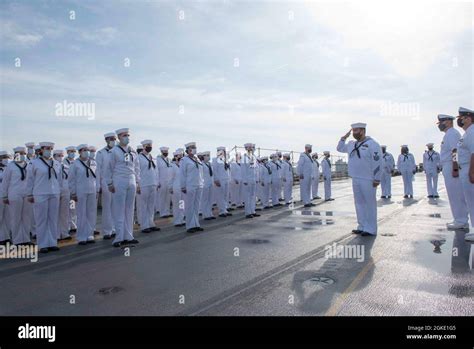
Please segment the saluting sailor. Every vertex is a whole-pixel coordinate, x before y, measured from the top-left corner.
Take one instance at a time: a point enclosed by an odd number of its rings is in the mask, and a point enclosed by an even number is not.
[[[64,161],[64,152],[61,148],[53,151],[53,158],[61,164],[61,170],[60,174],[62,178],[61,183],[60,193],[59,212],[58,221],[57,240],[68,240],[72,239],[69,232],[70,230],[70,211],[71,199],[69,186],[68,181],[70,167],[65,168]]]
[[[300,154],[297,167],[297,172],[299,176],[300,188],[300,193],[301,199],[305,207],[310,207],[315,205],[311,201],[311,185],[314,174],[313,160],[311,156],[312,148],[312,144],[306,144],[304,152]]]
[[[113,195],[112,202],[112,213],[116,234],[113,244],[114,248],[122,245],[139,242],[133,237],[133,229],[134,207],[136,193],[140,193],[140,170],[138,156],[135,150],[129,146],[130,136],[128,127],[116,130],[119,143],[112,149],[109,164],[109,171],[105,172],[108,188]]]
[[[269,203],[272,171],[268,163],[268,157],[264,155],[261,159],[262,166],[260,168],[260,175],[261,195],[260,199],[263,207],[263,209],[268,209],[272,206]]]
[[[440,169],[440,157],[439,153],[434,150],[434,144],[432,143],[425,144],[428,148],[423,155],[423,168],[425,173],[427,184],[427,188],[428,198],[439,198],[437,189],[438,181],[438,176]]]
[[[171,172],[172,172],[170,160],[168,158],[169,148],[163,145],[160,149],[161,155],[157,157],[156,161],[158,169],[159,181],[159,187],[157,197],[155,204],[155,208],[159,213],[161,218],[167,218],[172,217],[170,211],[171,199],[171,195],[169,190],[170,184]]]
[[[245,212],[246,218],[251,218],[261,216],[258,214],[256,214],[256,192],[258,177],[258,173],[259,169],[256,156],[254,154],[255,144],[251,143],[247,143],[244,145],[246,152],[243,157],[242,170],[242,179],[244,190]]]
[[[407,145],[401,145],[401,153],[398,158],[397,167],[400,172],[402,176],[404,187],[404,198],[413,198],[413,183],[414,175],[416,172],[416,163],[413,155],[410,153]]]
[[[338,144],[337,149],[339,152],[348,153],[348,167],[349,175],[352,179],[352,183],[358,226],[356,229],[351,232],[365,236],[371,235],[374,236],[377,234],[377,208],[376,193],[377,187],[380,183],[382,161],[381,148],[377,142],[366,134],[366,123],[353,123],[348,133],[342,137]],[[351,132],[356,141],[351,141],[345,143]]]
[[[330,158],[331,156],[329,151],[324,151],[323,154],[324,154],[324,158],[321,163],[323,179],[324,179],[324,181],[325,201],[330,201],[334,200],[332,197],[331,189],[332,177],[332,169],[331,171],[332,164]]]
[[[203,173],[203,165],[197,157],[196,144],[195,142],[190,142],[185,145],[186,153],[181,162],[180,167],[180,174],[181,190],[185,195],[185,215],[187,232],[191,233],[204,230],[200,227],[199,220],[199,209],[204,182]]]
[[[182,157],[183,159],[184,151],[182,148],[178,148],[173,154],[173,159],[171,163],[171,169],[169,181],[169,191],[171,195],[173,219],[173,223],[175,227],[180,227],[185,225],[184,199],[185,195],[181,190],[180,171],[180,164]]]
[[[381,148],[382,152],[382,159],[381,182],[381,189],[382,193],[381,198],[386,199],[391,198],[392,193],[391,192],[391,186],[392,174],[394,170],[395,166],[395,162],[392,154],[386,151],[387,146],[382,144]]]

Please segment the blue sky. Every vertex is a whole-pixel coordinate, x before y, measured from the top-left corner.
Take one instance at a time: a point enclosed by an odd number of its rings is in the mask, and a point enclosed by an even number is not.
[[[166,145],[174,149],[190,141],[197,141],[199,150],[214,150],[219,145],[232,146],[250,142],[269,148],[302,150],[305,143],[312,143],[316,151],[335,150],[338,139],[347,131],[352,122],[363,121],[368,123],[368,133],[396,154],[400,144],[409,144],[419,161],[426,142],[439,144],[442,137],[435,124],[437,113],[455,114],[459,106],[473,107],[473,6],[471,2],[392,2],[214,1],[87,1],[2,1],[0,8],[0,69],[1,89],[0,148],[6,150],[29,141],[53,140],[60,147],[85,143],[103,146],[102,134],[126,126],[131,127],[132,143],[136,145],[143,139],[153,139],[156,147]],[[95,118],[80,116],[56,116],[55,105],[64,101],[94,104]],[[75,20],[69,19],[74,10]],[[130,66],[123,65],[129,58]]]

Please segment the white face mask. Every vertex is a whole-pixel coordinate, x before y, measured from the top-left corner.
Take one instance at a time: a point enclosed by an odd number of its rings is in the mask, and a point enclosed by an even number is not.
[[[44,158],[50,158],[51,156],[51,150],[43,150],[43,151],[42,153]]]
[[[54,158],[56,159],[54,160],[56,160],[61,163],[63,162],[64,158],[63,156],[58,156]]]
[[[121,143],[125,145],[128,145],[129,143],[129,137],[127,136],[125,136],[121,138]]]
[[[68,158],[72,160],[73,159],[75,158],[75,153],[73,152],[69,153],[68,154]]]
[[[89,156],[90,156],[91,159],[95,159],[96,152],[90,152]]]
[[[19,162],[24,162],[26,159],[26,155],[21,154],[17,154],[15,158],[16,160],[14,161]]]
[[[191,154],[194,155],[196,155],[197,151],[197,149],[196,148],[192,148],[191,150]]]
[[[7,166],[8,164],[8,159],[2,159],[1,161],[2,165]]]
[[[28,148],[27,150],[27,154],[30,155],[30,156],[35,154],[35,152],[33,148]]]
[[[116,144],[116,141],[112,140],[110,141],[108,141],[107,144],[109,148],[113,148]]]
[[[82,151],[81,154],[81,158],[84,159],[88,159],[90,155],[90,152],[88,151]]]

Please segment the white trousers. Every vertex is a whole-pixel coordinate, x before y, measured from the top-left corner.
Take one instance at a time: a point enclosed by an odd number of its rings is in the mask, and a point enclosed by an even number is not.
[[[279,180],[273,180],[271,186],[271,192],[272,200],[272,204],[275,205],[279,203],[279,199],[281,194],[281,181]]]
[[[467,205],[465,197],[463,193],[463,189],[462,182],[460,177],[452,177],[452,162],[447,164],[443,164],[442,174],[443,174],[445,185],[452,214],[455,223],[462,224],[468,223],[468,212]]]
[[[34,217],[34,204],[28,201],[26,207],[26,211],[29,213],[27,213],[30,218],[30,223],[29,230],[32,234],[34,237],[36,234],[36,225]]]
[[[358,225],[357,229],[375,235],[377,234],[377,211],[376,190],[373,186],[373,181],[365,179],[353,178],[352,183],[356,213],[357,217]]]
[[[70,226],[70,194],[69,190],[68,190],[61,193],[60,197],[59,208],[58,226],[57,233],[57,239],[61,239],[70,236],[69,232]]]
[[[112,204],[113,220],[116,233],[114,243],[124,241],[133,240],[133,229],[134,207],[136,192],[136,184],[132,181],[114,181],[115,192],[112,196]]]
[[[220,182],[221,186],[219,187],[216,186],[216,193],[217,205],[219,210],[219,214],[224,214],[228,213],[227,209],[228,205],[228,200],[227,202],[228,197],[229,187],[229,183],[227,182]]]
[[[247,215],[254,214],[257,212],[255,211],[256,205],[256,186],[257,184],[253,182],[254,183],[247,183],[247,185],[243,185],[245,192],[245,214]]]
[[[204,186],[202,194],[202,196],[200,204],[200,210],[202,213],[204,218],[206,218],[213,217],[212,206],[212,185],[207,185],[209,186]]]
[[[155,213],[155,206],[154,204],[156,196],[156,185],[151,185],[149,186],[141,187],[141,193],[137,195],[137,209],[138,221],[142,230],[152,228],[150,227],[155,227],[154,217]]]
[[[184,195],[181,190],[180,188],[174,188],[173,190],[173,194],[171,194],[172,203],[173,217],[173,224],[176,225],[181,224],[185,222],[184,217],[185,214],[184,209],[185,205],[184,200]]]
[[[106,184],[104,180],[101,185],[102,190],[101,199],[101,216],[102,236],[108,236],[115,232],[114,224],[112,216],[112,198],[113,194],[108,190],[107,182]]]
[[[265,207],[269,206],[270,195],[271,191],[271,183],[265,183],[263,187],[262,184],[258,184],[261,186],[261,199],[263,207]]]
[[[404,195],[412,195],[413,197],[413,177],[414,175],[412,171],[408,170],[405,170],[401,171],[404,187]]]
[[[199,207],[202,195],[203,188],[199,187],[194,188],[187,188],[185,196],[185,211],[186,229],[192,229],[190,228],[200,227],[199,220]]]
[[[303,204],[309,204],[311,201],[311,182],[312,180],[310,176],[304,176],[304,179],[300,179],[300,194]]]
[[[75,202],[69,205],[70,212],[69,215],[69,229],[77,229],[77,214]]]
[[[465,165],[460,170],[460,177],[463,191],[468,210],[471,223],[471,227],[474,227],[474,184],[469,181],[469,165]]]
[[[160,188],[158,190],[158,210],[160,213],[160,217],[162,217],[170,215],[171,195],[169,188],[167,184],[165,185],[162,184]]]
[[[317,177],[316,175],[314,179],[312,179],[312,198],[316,198],[314,197],[318,196],[319,180],[319,174]]]
[[[59,208],[60,195],[49,194],[47,195],[34,195],[34,213],[36,225],[36,230],[37,242],[39,249],[57,246],[57,232]]]
[[[382,196],[390,196],[392,195],[391,190],[391,181],[392,177],[391,176],[391,172],[387,172],[386,170],[382,170],[381,177],[381,186]]]
[[[286,180],[288,181],[284,182],[284,197],[285,203],[290,203],[292,200],[292,194],[293,180]]]
[[[326,176],[324,180],[324,185],[325,199],[330,199],[331,197],[331,176]]]
[[[23,243],[30,242],[30,233],[31,218],[28,213],[27,204],[28,203],[27,198],[22,196],[17,195],[13,196],[11,194],[8,198],[9,202],[8,209],[10,210],[9,219],[9,227],[11,227],[12,241],[13,244],[18,244]]]
[[[243,203],[243,198],[241,194],[242,192],[242,182],[239,182],[239,184],[237,184],[232,180],[230,184],[230,199],[231,203],[236,205],[239,206]]]
[[[433,196],[438,195],[438,189],[437,191],[438,185],[438,173],[436,172],[428,172],[426,174],[427,190],[428,196]]]
[[[78,242],[90,240],[94,240],[94,232],[96,224],[97,210],[97,197],[96,193],[91,193],[89,194],[77,194],[77,201],[76,205],[77,217],[77,233],[76,238]]]

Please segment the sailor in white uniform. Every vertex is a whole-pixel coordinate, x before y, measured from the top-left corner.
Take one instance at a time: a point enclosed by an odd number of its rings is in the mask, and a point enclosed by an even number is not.
[[[272,171],[268,162],[268,157],[266,156],[261,157],[261,162],[262,166],[260,168],[260,172],[259,177],[260,175],[261,197],[261,202],[264,209],[268,209],[272,207],[269,202],[271,193],[270,188],[271,190]]]
[[[205,220],[211,220],[216,219],[213,214],[212,209],[212,193],[211,189],[213,184],[213,172],[212,167],[210,163],[210,151],[206,151],[198,154],[198,157],[201,161],[203,165],[203,180],[204,178],[203,191],[202,196],[200,204],[200,214],[201,212]]]
[[[285,205],[288,205],[292,203],[292,190],[294,179],[294,171],[293,166],[290,160],[291,158],[289,153],[284,153],[283,155],[282,168],[282,178],[284,185],[284,197]]]
[[[387,145],[381,145],[382,155],[381,179],[381,189],[382,193],[381,198],[384,199],[389,199],[392,195],[391,190],[391,186],[392,174],[394,170],[395,166],[395,162],[392,154],[386,151]]]
[[[40,142],[41,154],[37,159],[33,160],[27,176],[27,188],[28,200],[34,204],[34,212],[36,227],[37,243],[41,253],[60,250],[57,246],[57,235],[60,192],[62,179],[61,172],[61,164],[53,159],[52,153],[54,146],[54,142]]]
[[[71,165],[72,165],[76,158],[77,153],[76,146],[66,146],[66,157],[63,162],[63,164],[66,169],[66,171],[68,171]],[[73,233],[77,231],[77,217],[76,206],[74,201],[70,201],[69,210],[70,208],[69,221],[69,226],[70,232],[74,232]]]
[[[278,160],[278,154],[271,154],[271,160],[269,164],[271,171],[271,191],[272,203],[273,207],[278,207],[283,205],[279,201],[280,194],[281,190],[281,182],[283,174],[282,168]]]
[[[445,134],[441,143],[440,152],[440,164],[448,197],[453,218],[453,222],[446,223],[449,230],[468,228],[468,216],[467,205],[464,196],[461,181],[457,172],[455,178],[453,175],[453,153],[457,148],[457,144],[461,136],[460,132],[453,127],[454,116],[443,114],[438,114],[438,129]]]
[[[69,233],[70,229],[70,211],[71,199],[69,187],[68,183],[69,171],[70,168],[64,166],[64,157],[65,153],[62,149],[58,149],[53,151],[53,156],[54,160],[58,161],[61,167],[61,171],[60,174],[62,178],[61,183],[60,193],[59,212],[58,220],[57,237],[58,240],[71,240],[72,238]],[[73,200],[74,206],[75,204]]]
[[[7,204],[6,205],[2,199],[0,202],[0,245],[4,245],[11,242],[11,235],[9,225],[9,208]],[[0,151],[0,190],[2,187],[3,177],[5,173],[7,167],[9,163],[9,154],[5,151]]]
[[[401,145],[401,153],[398,158],[397,167],[400,172],[402,176],[404,187],[404,198],[413,198],[413,185],[414,175],[416,172],[416,163],[413,155],[410,153],[407,145]]]
[[[203,165],[197,157],[196,144],[195,142],[190,142],[185,145],[186,153],[181,162],[180,167],[180,172],[181,190],[185,195],[185,208],[186,228],[188,233],[192,233],[204,230],[204,229],[200,227],[199,218],[199,209],[204,183],[203,170]]]
[[[440,171],[440,157],[439,153],[434,150],[434,144],[432,143],[425,144],[428,148],[423,155],[423,167],[426,177],[428,198],[439,198],[438,189],[437,191],[438,181],[438,175]]]
[[[366,123],[353,123],[348,133],[342,137],[337,146],[338,152],[348,153],[348,167],[349,175],[352,179],[352,183],[358,226],[358,227],[351,232],[365,236],[370,235],[375,236],[377,233],[377,204],[376,193],[377,187],[380,183],[382,160],[382,152],[381,148],[377,142],[366,134]],[[352,131],[355,141],[345,142]]]
[[[106,146],[98,151],[96,155],[97,170],[96,174],[98,178],[99,192],[101,195],[101,224],[103,239],[108,240],[115,237],[115,233],[114,224],[112,216],[112,198],[113,194],[107,189],[106,174],[110,169],[109,164],[112,150],[116,144],[116,136],[115,132],[109,132],[104,135]]]
[[[97,217],[97,197],[98,191],[97,164],[95,160],[90,159],[90,152],[88,144],[82,144],[76,147],[79,154],[79,156],[70,167],[68,182],[72,200],[76,201],[76,207],[78,219],[77,224],[78,225],[76,238],[79,245],[84,245],[95,242],[94,235]]]
[[[34,146],[35,148],[35,143],[33,142],[27,142],[26,144],[25,142],[26,152],[26,160],[29,164],[36,156]]]
[[[156,194],[158,187],[159,174],[157,165],[151,154],[153,148],[153,144],[152,140],[145,140],[140,143],[143,147],[142,152],[138,155],[140,167],[141,186],[140,184],[141,192],[137,197],[138,210],[137,210],[140,227],[142,233],[148,233],[161,230],[155,225],[154,219],[155,211],[155,204]]]
[[[156,163],[158,168],[159,180],[159,187],[157,195],[157,200],[155,204],[155,208],[160,214],[160,218],[167,218],[172,217],[170,211],[171,199],[171,195],[169,189],[170,185],[171,171],[171,164],[169,158],[168,160],[169,148],[162,145],[160,148],[161,155],[157,156]]]
[[[223,217],[232,216],[232,214],[228,212],[228,198],[230,178],[230,166],[227,160],[226,148],[222,146],[217,148],[217,157],[213,159],[213,163],[212,163],[214,175],[214,182],[216,189],[216,194],[217,204],[219,211],[219,217]]]
[[[231,160],[230,169],[231,174],[230,189],[230,195],[231,207],[233,206],[241,209],[243,200],[241,193],[242,193],[242,180],[241,157],[241,153],[236,151],[235,158],[232,162]]]
[[[133,234],[133,226],[135,195],[140,192],[140,170],[138,156],[135,150],[129,146],[129,128],[123,128],[116,130],[119,143],[112,149],[109,164],[109,170],[105,172],[108,188],[113,195],[112,200],[112,213],[116,235],[113,244],[114,248],[122,245],[138,243]]]
[[[460,106],[457,121],[458,126],[463,128],[464,133],[458,142],[457,151],[457,156],[459,171],[459,176],[462,186],[472,227],[474,228],[474,111]],[[474,233],[471,232],[465,235],[465,241],[474,241]]]
[[[332,164],[330,158],[331,156],[329,151],[324,151],[323,154],[324,154],[324,158],[321,163],[322,171],[322,172],[324,183],[325,201],[333,201],[331,189],[332,177]]]
[[[317,154],[316,152],[312,154],[313,163],[314,167],[314,176],[312,180],[312,198],[313,200],[317,199],[321,199],[321,198],[318,194],[319,185],[320,173],[320,164],[318,160],[318,152]]]
[[[173,218],[173,223],[175,227],[180,227],[185,225],[185,218],[184,220],[185,212],[185,203],[184,198],[185,194],[181,192],[180,170],[180,166],[181,160],[184,155],[184,151],[182,148],[178,148],[173,154],[173,159],[171,163],[171,168],[169,182],[169,191],[171,195]]]
[[[301,200],[305,207],[310,207],[315,205],[311,201],[312,196],[311,193],[311,185],[314,175],[314,169],[313,160],[311,156],[312,148],[312,144],[306,144],[304,152],[300,154],[297,167],[297,173],[299,177],[300,191]]]
[[[250,218],[259,217],[260,215],[256,213],[256,192],[258,177],[258,172],[259,170],[257,158],[254,154],[255,144],[251,143],[244,144],[246,152],[243,157],[242,166],[242,179],[244,191],[245,210],[245,214],[246,218]]]
[[[4,205],[8,205],[10,211],[9,218],[9,226],[11,230],[12,239],[12,243],[16,245],[27,245],[31,244],[30,237],[30,216],[27,211],[27,178],[28,164],[26,160],[26,148],[21,146],[13,148],[14,154],[13,161],[9,162],[4,172],[2,182],[0,186]]]

